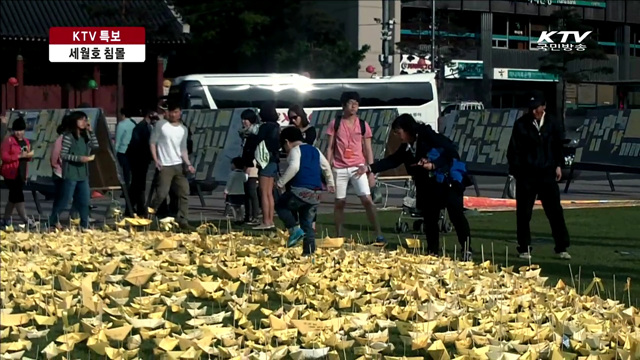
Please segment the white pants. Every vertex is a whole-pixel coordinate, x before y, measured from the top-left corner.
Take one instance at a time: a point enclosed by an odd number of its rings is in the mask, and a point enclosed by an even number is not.
[[[348,167],[350,168],[333,169],[334,174],[336,199],[345,199],[347,195],[347,188],[350,183],[352,185],[357,196],[367,196],[371,194],[367,175],[365,174],[358,178],[356,174],[358,167]]]

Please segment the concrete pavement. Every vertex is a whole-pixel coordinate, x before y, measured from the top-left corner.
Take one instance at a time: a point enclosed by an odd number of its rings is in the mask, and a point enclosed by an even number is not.
[[[640,175],[616,174],[611,174],[616,191],[611,191],[604,173],[583,172],[580,176],[571,186],[568,194],[563,194],[564,184],[561,184],[561,196],[563,200],[640,200]],[[224,203],[222,194],[223,188],[219,187],[210,195],[204,195],[206,206],[202,206],[197,196],[190,196],[190,219],[198,222],[201,218],[212,219],[219,219],[223,218]],[[504,187],[505,178],[487,177],[477,177],[481,197],[487,197],[500,198]],[[386,204],[388,208],[401,206],[403,198],[406,194],[406,190],[398,188],[404,186],[404,181],[389,182],[388,195],[383,186],[383,195],[388,198]],[[92,217],[100,222],[104,220],[107,208],[111,202],[112,197],[124,205],[124,199],[119,198],[121,194],[117,193],[100,199],[93,199],[91,203],[97,207],[92,212]],[[332,200],[331,195],[326,194],[319,210],[320,214],[328,214],[333,212]],[[25,192],[25,197],[27,201],[27,212],[38,218],[35,204],[30,193]],[[361,207],[358,199],[350,195],[347,208],[349,212],[359,211]],[[44,201],[40,195],[43,212],[43,218],[47,216],[51,209],[52,201]],[[7,189],[2,189],[0,193],[2,201],[2,212],[8,195]],[[470,196],[475,196],[474,188],[468,188],[465,195]],[[61,218],[66,219],[68,214],[64,213]],[[18,216],[14,214],[14,220]]]

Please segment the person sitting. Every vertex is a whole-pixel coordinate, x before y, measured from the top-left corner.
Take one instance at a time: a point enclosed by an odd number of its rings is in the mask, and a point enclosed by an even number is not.
[[[416,187],[416,207],[421,211],[424,221],[424,230],[426,235],[429,253],[436,256],[439,252],[439,232],[440,228],[438,224],[441,210],[446,208],[452,223],[456,230],[464,261],[470,261],[472,254],[470,242],[470,229],[469,224],[464,214],[463,195],[467,181],[465,164],[461,162],[455,145],[446,137],[436,132],[428,125],[419,123],[409,114],[402,114],[392,122],[392,129],[399,137],[402,143],[396,152],[383,159],[373,163],[369,168],[370,173],[378,173],[393,169],[404,163],[408,174],[412,177]],[[365,171],[359,171],[358,175],[363,176]]]
[[[294,127],[288,127],[282,130],[280,137],[281,148],[287,153],[287,161],[288,165],[285,171],[277,182],[277,186],[281,194],[276,205],[276,212],[289,232],[288,247],[294,246],[303,238],[303,255],[312,255],[315,251],[315,232],[312,225],[320,199],[320,194],[322,190],[322,181],[323,175],[326,180],[328,191],[332,193],[335,192],[335,184],[330,164],[320,150],[311,145],[305,144],[301,131]],[[299,224],[297,224],[294,214],[298,214]]]

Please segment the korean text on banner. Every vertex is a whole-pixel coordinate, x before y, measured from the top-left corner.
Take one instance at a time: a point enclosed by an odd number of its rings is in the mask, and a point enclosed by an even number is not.
[[[74,62],[115,62],[145,62],[145,27],[51,27],[49,31],[49,62],[76,63]]]

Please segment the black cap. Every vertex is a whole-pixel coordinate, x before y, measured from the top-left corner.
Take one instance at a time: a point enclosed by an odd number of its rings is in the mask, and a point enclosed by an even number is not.
[[[546,101],[542,95],[533,95],[529,100],[529,107],[528,105],[529,110],[532,110],[544,105],[546,105]]]
[[[21,131],[26,130],[26,123],[23,117],[17,117],[19,118],[15,119],[12,125],[12,130],[15,131]]]

